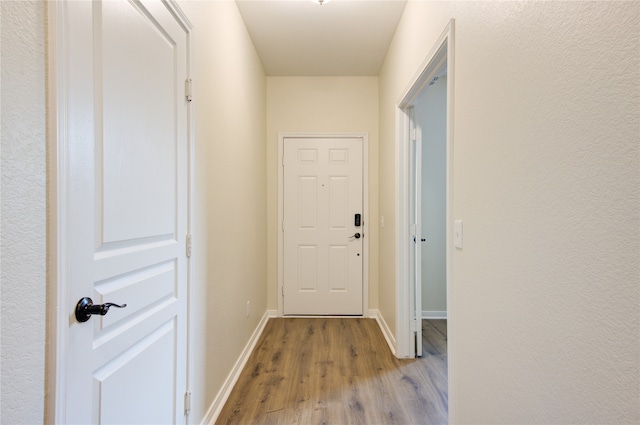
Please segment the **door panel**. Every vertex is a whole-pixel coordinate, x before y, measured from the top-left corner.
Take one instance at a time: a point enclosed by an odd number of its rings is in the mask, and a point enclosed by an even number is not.
[[[333,245],[329,247],[329,277],[330,291],[346,291],[349,287],[348,277],[349,279],[348,270],[349,266],[348,250],[347,246],[337,246]]]
[[[317,178],[314,176],[298,176],[298,202],[297,206],[298,214],[298,227],[301,229],[315,230],[317,225]]]
[[[318,289],[318,278],[317,274],[318,268],[318,263],[317,246],[308,246],[300,245],[298,248],[298,254],[297,261],[298,259],[297,276],[297,287],[299,292],[309,291],[310,292],[316,292]]]
[[[285,138],[284,145],[284,314],[289,315],[361,315],[363,310],[362,253],[363,239],[351,237],[357,232],[362,233],[362,227],[354,226],[354,215],[362,213],[363,206],[362,167],[362,138]]]
[[[176,110],[178,106],[176,88],[176,57],[179,49],[171,36],[171,30],[162,26],[143,6],[137,8],[130,3],[122,1],[110,1],[104,3],[100,20],[100,8],[96,8],[96,73],[97,85],[102,87],[102,99],[96,98],[97,113],[102,107],[103,115],[96,115],[98,126],[101,117],[103,122],[101,150],[96,160],[102,161],[102,173],[98,168],[98,181],[102,180],[104,243],[175,233],[176,151]]]
[[[112,307],[106,316],[93,315],[87,322],[78,323],[71,312],[69,328],[66,423],[128,423],[145,424],[184,423],[183,402],[186,385],[187,260],[185,246],[188,213],[187,102],[183,94],[188,62],[188,34],[164,2],[141,1],[67,2],[64,25],[71,41],[67,52],[70,72],[67,95],[69,99],[69,163],[70,177],[69,206],[69,306],[73,309],[81,297],[91,297],[95,305],[110,302],[128,305],[122,309]]]
[[[127,412],[126,422],[138,424],[152,424],[167,423],[167,418],[174,417],[175,396],[173,383],[175,371],[169,368],[165,369],[157,368],[156,364],[176,364],[173,348],[176,344],[177,334],[173,320],[164,324],[136,344],[130,347],[94,373],[94,394],[99,394],[100,409],[94,410],[94,423],[123,423],[122,410]],[[141,406],[155,406],[155,409],[140,409]],[[132,375],[139,379],[132,380]],[[129,391],[122,391],[125,387]]]
[[[100,282],[96,281],[94,303],[101,304],[115,299],[127,301],[127,308],[120,311],[116,314],[109,314],[105,316],[96,316],[94,321],[99,325],[99,332],[112,331],[114,327],[125,326],[135,316],[139,316],[146,312],[153,311],[159,304],[177,298],[175,281],[176,269],[174,261],[169,261]],[[113,309],[112,313],[117,312]]]

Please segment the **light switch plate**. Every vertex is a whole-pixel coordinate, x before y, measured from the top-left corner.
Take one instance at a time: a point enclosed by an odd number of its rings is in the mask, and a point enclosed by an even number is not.
[[[455,220],[454,223],[454,246],[459,249],[463,249],[463,224],[462,220]]]

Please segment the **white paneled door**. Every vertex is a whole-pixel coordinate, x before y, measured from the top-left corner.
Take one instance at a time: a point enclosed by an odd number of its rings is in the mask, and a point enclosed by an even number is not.
[[[188,77],[188,30],[173,4],[159,1],[124,1],[73,1],[56,4],[58,40],[59,99],[59,125],[65,133],[66,146],[59,144],[64,187],[59,199],[67,199],[66,206],[61,207],[65,233],[60,236],[67,253],[66,264],[68,310],[65,391],[63,408],[58,401],[57,419],[66,423],[99,424],[166,424],[185,423],[184,404],[187,376],[187,255],[185,246],[188,226],[188,102],[185,97],[185,82]],[[110,307],[105,315],[93,314],[84,323],[77,318],[76,303],[85,297],[91,298],[94,305],[109,303],[126,304],[125,308]]]
[[[284,171],[284,251],[283,314],[288,315],[363,315],[363,216],[363,138],[284,138]],[[360,214],[360,223],[356,222],[356,214]]]

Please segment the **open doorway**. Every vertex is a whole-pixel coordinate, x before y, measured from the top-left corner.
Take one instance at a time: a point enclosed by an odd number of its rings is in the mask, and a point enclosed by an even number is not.
[[[416,304],[418,323],[417,329],[423,332],[416,332],[416,356],[446,354],[446,323],[447,318],[446,267],[446,175],[447,167],[446,156],[447,79],[447,64],[445,60],[419,96],[413,108],[413,115],[416,128],[416,138],[413,142],[415,187],[410,202],[413,206],[417,235],[413,241],[416,247],[414,284],[417,290],[415,296],[420,298]]]
[[[422,355],[422,334],[423,316],[440,321],[428,327],[451,341],[453,318],[451,310],[451,258],[453,228],[452,211],[452,167],[453,125],[452,121],[453,101],[453,49],[454,21],[451,20],[407,87],[398,103],[397,116],[398,129],[397,200],[398,222],[397,245],[398,270],[397,283],[397,357],[413,357]],[[451,356],[452,348],[449,342],[447,349],[449,359],[447,375],[451,376]],[[448,319],[443,327],[442,319]]]

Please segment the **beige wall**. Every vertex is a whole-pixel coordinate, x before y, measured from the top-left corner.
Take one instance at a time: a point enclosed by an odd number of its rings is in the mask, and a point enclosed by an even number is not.
[[[1,1],[0,5],[1,23],[1,151],[1,266],[1,389],[0,424],[29,424],[42,423],[44,417],[46,296],[46,181],[45,102],[45,2]],[[24,311],[25,304],[32,307],[32,311]]]
[[[378,114],[378,77],[267,77],[267,184],[268,208],[267,212],[268,234],[268,308],[275,310],[278,306],[278,255],[278,250],[278,132],[364,132],[369,134],[369,217],[363,217],[363,221],[369,219],[369,250],[370,254],[369,287],[369,308],[377,308],[378,302],[377,296],[378,292],[377,247],[378,235],[377,228],[378,216],[377,212]]]
[[[196,157],[195,169],[196,177],[194,249],[194,288],[191,308],[194,321],[191,327],[193,347],[192,422],[200,423],[266,309],[267,292],[266,275],[266,144],[266,81],[261,64],[234,2],[202,2],[182,1],[180,5],[193,24],[195,45],[194,90]],[[245,314],[247,300],[252,305],[249,319]]]
[[[455,17],[454,218],[464,220],[464,250],[454,251],[450,319],[450,406],[456,423],[640,423],[639,364],[640,199],[639,146],[640,88],[639,3],[631,2],[409,2],[380,75],[380,215],[386,215],[388,226],[380,232],[380,256],[394,258],[395,102],[449,20]],[[389,324],[395,318],[395,264],[380,262],[380,309]]]

